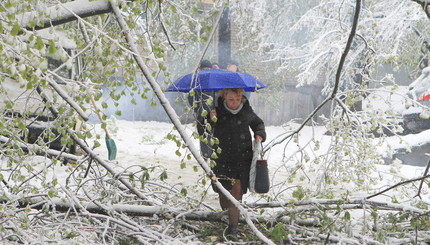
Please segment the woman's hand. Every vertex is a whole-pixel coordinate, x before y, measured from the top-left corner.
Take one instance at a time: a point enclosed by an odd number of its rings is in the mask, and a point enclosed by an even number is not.
[[[212,109],[210,113],[210,118],[211,120],[218,115],[217,114],[217,113],[215,109]]]
[[[258,142],[262,142],[263,139],[260,135],[256,135],[255,138],[256,141]]]

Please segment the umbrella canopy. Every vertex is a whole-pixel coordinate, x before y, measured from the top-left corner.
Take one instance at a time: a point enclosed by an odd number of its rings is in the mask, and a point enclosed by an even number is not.
[[[188,92],[191,90],[198,92],[216,92],[222,90],[226,88],[243,88],[247,92],[253,92],[258,89],[265,88],[265,85],[260,82],[253,76],[245,73],[236,72],[220,69],[213,68],[213,69],[202,70],[195,73],[188,74],[179,78],[165,90],[168,92]]]

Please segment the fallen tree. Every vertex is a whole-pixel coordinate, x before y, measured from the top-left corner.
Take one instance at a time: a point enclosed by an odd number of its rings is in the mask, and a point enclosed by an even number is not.
[[[18,219],[9,213],[3,217],[6,228],[14,230],[14,235],[9,233],[1,239],[14,240],[24,243],[32,240],[37,233],[51,233],[43,229],[51,230],[53,234],[47,234],[45,242],[55,235],[56,229],[45,228],[47,223],[53,226],[59,224],[70,232],[64,236],[68,238],[94,236],[94,240],[117,241],[123,237],[145,243],[191,242],[196,240],[195,233],[191,234],[176,230],[175,222],[179,220],[198,220],[223,222],[224,214],[197,209],[191,205],[180,203],[165,204],[166,201],[173,202],[169,191],[148,188],[147,169],[141,169],[135,172],[119,170],[115,163],[106,161],[92,150],[85,141],[85,137],[72,130],[59,119],[57,125],[78,144],[85,153],[85,159],[94,159],[98,163],[88,178],[79,175],[86,169],[90,169],[90,163],[75,166],[68,179],[74,179],[74,183],[59,187],[55,179],[50,183],[42,182],[40,194],[35,186],[31,191],[38,197],[14,196],[8,194],[21,191],[8,186],[7,198],[2,199],[3,203],[17,212]],[[30,30],[49,27],[75,20],[97,33],[82,51],[92,50],[94,45],[101,41],[98,35],[111,41],[129,60],[134,59],[133,63],[144,76],[179,133],[183,141],[178,145],[187,147],[205,173],[236,205],[244,216],[242,222],[247,223],[260,240],[272,245],[275,241],[308,242],[346,242],[352,244],[383,244],[349,228],[351,223],[355,225],[360,222],[349,222],[347,210],[362,210],[382,218],[371,220],[386,225],[383,214],[388,210],[393,216],[410,215],[411,224],[427,213],[412,206],[364,200],[343,200],[339,199],[323,200],[272,202],[253,204],[240,204],[221,186],[186,132],[146,63],[147,57],[140,55],[136,43],[139,39],[127,22],[116,1],[76,1],[47,9],[49,18],[42,19],[43,24],[30,24],[33,13],[23,17],[21,25]],[[266,149],[281,143],[299,133],[318,111],[321,107],[333,101],[345,111],[349,109],[338,96],[338,87],[345,59],[355,36],[361,1],[357,1],[353,27],[339,65],[334,88],[330,97],[315,109],[299,128],[292,133],[273,142]],[[55,72],[38,74],[40,70],[34,68],[33,72],[41,77],[36,90],[47,107],[56,118],[67,117],[61,114],[62,107],[53,99],[46,96],[44,89],[49,86],[77,113],[85,120],[85,112],[80,110],[81,104],[77,103],[48,79],[51,75],[55,76]],[[81,18],[113,11],[119,25],[119,34],[124,35],[126,42],[101,33],[99,29]],[[401,228],[407,230],[406,239],[388,240],[397,242],[422,241],[426,239],[425,235],[413,237],[413,233],[420,229],[425,230],[419,225],[402,224]],[[25,219],[26,214],[32,218],[25,226],[34,227],[37,232],[29,231],[15,224],[15,220]],[[254,215],[263,208],[279,208],[276,213],[267,215]],[[14,177],[17,167],[12,166],[10,178],[19,182],[22,176]],[[36,170],[31,178],[39,178],[38,174],[52,165]],[[140,203],[144,205],[116,204],[121,201]],[[405,231],[395,230],[393,238]],[[48,155],[61,156],[59,152],[49,152]],[[369,222],[363,221],[364,230],[368,229]],[[136,216],[142,216],[146,219],[136,221]],[[26,145],[14,144],[24,149],[28,149]],[[58,15],[52,11],[63,8]],[[95,8],[81,8],[80,4]],[[167,229],[160,224],[167,221]],[[0,139],[6,142],[11,140],[6,137]],[[50,224],[46,216],[54,220]],[[170,198],[160,198],[163,194]],[[33,171],[30,165],[26,170]],[[275,229],[278,222],[280,229]],[[186,198],[174,196],[181,200]],[[274,228],[268,232],[267,227]],[[163,1],[158,1],[160,7]],[[17,166],[25,165],[19,162]],[[78,195],[84,192],[86,196]],[[424,176],[421,181],[429,176]]]

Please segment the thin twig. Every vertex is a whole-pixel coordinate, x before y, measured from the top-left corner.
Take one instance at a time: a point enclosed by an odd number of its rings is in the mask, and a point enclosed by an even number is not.
[[[370,199],[377,196],[382,194],[390,190],[397,188],[397,187],[412,183],[418,181],[426,179],[430,177],[430,175],[425,175],[423,176],[418,178],[410,179],[406,181],[400,182],[383,190],[379,192],[374,194],[367,197],[366,198],[366,199]]]
[[[423,179],[420,184],[417,195],[416,196],[420,198],[421,199],[422,199],[421,196],[421,192],[424,182],[425,179]],[[428,173],[430,166],[430,158],[427,164],[427,166],[423,175],[424,176],[426,176]]]
[[[172,43],[169,36],[166,28],[163,22],[162,17],[162,1],[159,1],[159,12],[160,10],[158,17],[159,15],[159,21],[162,28],[163,32],[165,35],[169,44],[172,48],[172,49],[176,51],[176,49]]]

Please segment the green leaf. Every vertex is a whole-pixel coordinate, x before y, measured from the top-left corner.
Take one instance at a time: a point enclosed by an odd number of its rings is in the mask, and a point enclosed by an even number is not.
[[[148,172],[145,172],[142,177],[144,181],[145,180],[149,180],[150,178],[150,176]]]
[[[282,240],[284,240],[288,237],[287,228],[281,223],[277,223],[276,225],[271,232],[271,234],[273,238],[274,241],[278,242]]]
[[[5,4],[5,8],[9,8],[14,7],[13,1],[7,1]]]
[[[16,22],[11,31],[11,35],[13,36],[17,36],[19,33],[21,29],[20,25],[17,23]]]
[[[163,181],[167,179],[168,177],[166,171],[162,171],[164,172],[160,175],[160,180]]]
[[[59,107],[58,109],[58,113],[61,115],[65,113],[66,109],[65,107]]]
[[[170,6],[172,12],[175,13],[177,12],[177,10],[175,6],[173,5]]]
[[[299,199],[297,200],[302,200],[305,196],[303,188],[300,186],[298,186],[298,187],[292,194],[293,197]]]
[[[52,40],[49,41],[48,53],[49,55],[53,55],[57,53],[57,49],[55,45],[55,42]]]
[[[48,195],[51,199],[52,198],[54,197],[56,192],[55,189],[52,189],[48,191]]]
[[[44,45],[43,41],[41,37],[37,37],[35,45],[35,48],[38,50],[42,50],[44,46]]]
[[[349,212],[345,212],[343,219],[348,221],[349,220],[351,219],[351,216]]]
[[[68,239],[72,239],[78,236],[77,233],[76,233],[72,231],[73,232],[67,232],[66,235],[67,240]]]
[[[24,130],[26,127],[25,122],[24,124],[22,120],[19,120],[18,124],[18,128],[21,130]]]
[[[28,82],[26,85],[26,89],[28,90],[32,90],[33,88],[33,83],[32,82]]]

